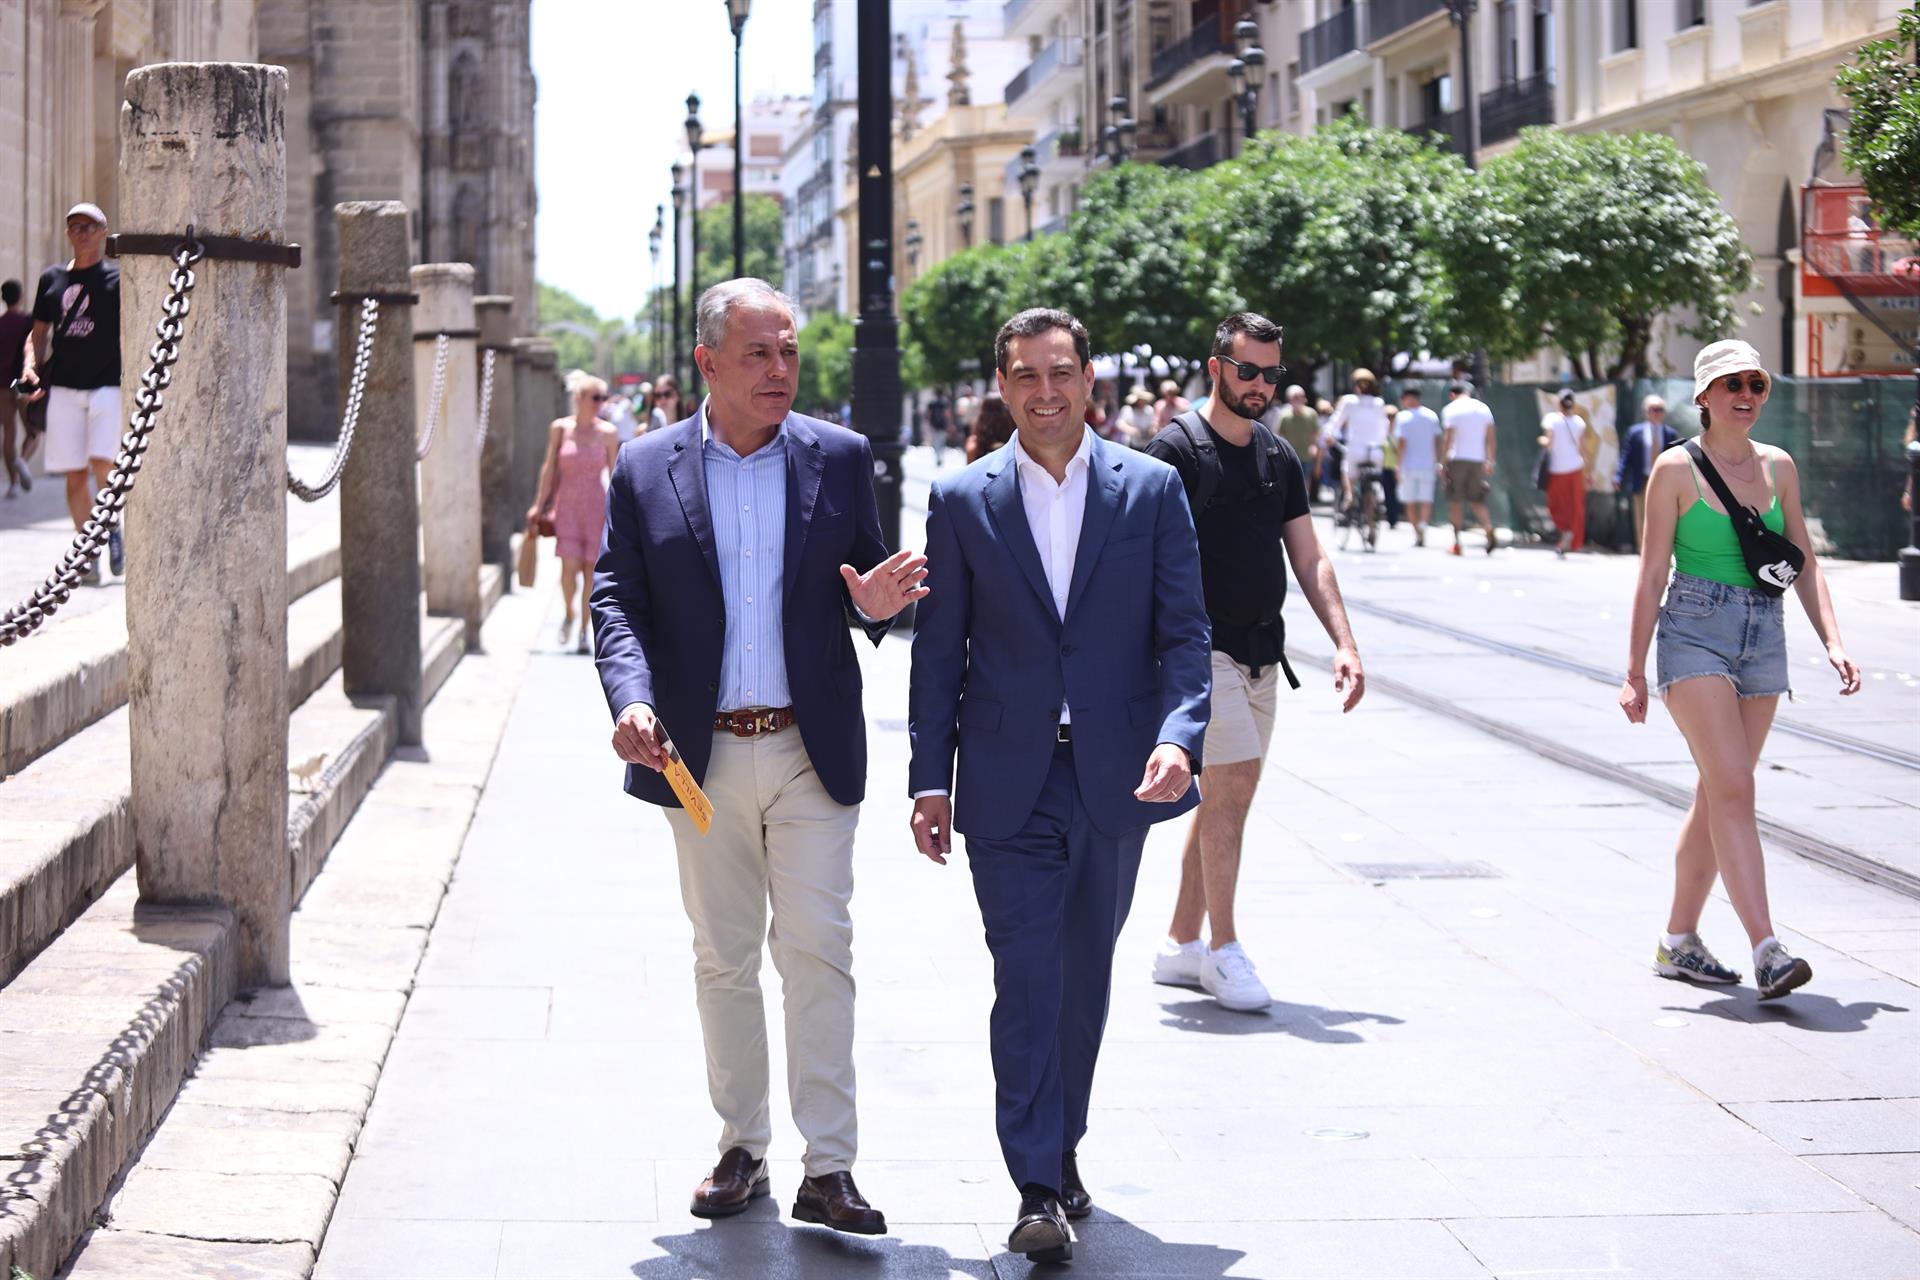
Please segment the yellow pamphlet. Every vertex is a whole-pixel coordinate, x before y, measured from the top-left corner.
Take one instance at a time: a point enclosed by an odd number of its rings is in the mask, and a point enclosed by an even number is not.
[[[666,760],[664,775],[670,787],[702,836],[709,831],[714,811],[711,803],[684,763],[675,745],[669,739],[664,745]]]

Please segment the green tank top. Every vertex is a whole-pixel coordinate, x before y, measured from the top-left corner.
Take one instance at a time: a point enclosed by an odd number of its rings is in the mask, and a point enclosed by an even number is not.
[[[1756,582],[1746,563],[1737,534],[1730,516],[1714,510],[1706,503],[1697,470],[1689,461],[1689,470],[1696,488],[1697,500],[1677,520],[1674,537],[1674,566],[1677,572],[1737,587],[1755,588]],[[1762,517],[1763,525],[1777,533],[1784,533],[1784,516],[1774,482],[1770,459],[1766,468],[1772,503]]]

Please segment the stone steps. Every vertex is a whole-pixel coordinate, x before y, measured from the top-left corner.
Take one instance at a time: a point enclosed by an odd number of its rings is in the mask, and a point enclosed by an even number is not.
[[[13,973],[0,992],[0,1211],[0,1277],[16,1266],[39,1278],[51,1277],[92,1222],[116,1177],[165,1113],[236,989],[232,919],[223,908],[138,905],[128,805],[126,714],[122,709],[80,733],[6,786],[7,834],[21,824],[63,841],[32,889],[16,897],[21,911],[55,912],[62,892],[68,909],[82,907]],[[290,793],[288,857],[297,902],[394,750],[397,725],[391,699],[347,700],[336,671],[296,709],[289,722],[290,756],[297,759],[323,751],[330,757],[313,791]],[[464,652],[463,626],[459,619],[431,618],[423,634],[424,697],[432,698]],[[41,784],[40,801],[49,816],[26,825],[11,821],[24,782]],[[483,599],[489,609],[504,585],[498,568],[482,569]],[[297,675],[317,646],[290,647],[290,680]]]

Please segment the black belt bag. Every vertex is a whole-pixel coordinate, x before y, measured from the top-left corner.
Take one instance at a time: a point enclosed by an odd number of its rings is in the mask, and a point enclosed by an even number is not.
[[[1770,596],[1781,597],[1804,569],[1805,556],[1801,549],[1787,537],[1766,527],[1759,512],[1739,502],[1696,440],[1688,440],[1685,447],[1727,511],[1742,550],[1744,560],[1759,589]]]
[[[1240,653],[1253,678],[1258,679],[1267,667],[1278,665],[1292,689],[1302,687],[1285,656],[1285,627],[1283,618],[1277,616],[1263,622],[1250,625],[1213,624],[1215,647],[1230,654]]]

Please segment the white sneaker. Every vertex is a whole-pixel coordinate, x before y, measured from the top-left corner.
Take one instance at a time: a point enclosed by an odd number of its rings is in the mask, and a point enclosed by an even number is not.
[[[1176,943],[1169,937],[1162,940],[1153,964],[1153,981],[1161,984],[1192,987],[1200,985],[1202,964],[1207,954],[1207,948],[1204,942],[1197,939],[1184,944]]]
[[[1253,964],[1237,941],[1208,952],[1200,967],[1199,982],[1201,987],[1224,1007],[1232,1010],[1249,1012],[1265,1010],[1271,1004],[1271,996],[1258,976]]]
[[[563,619],[559,627],[557,644],[560,651],[565,652],[571,643],[573,632],[572,621]]]

